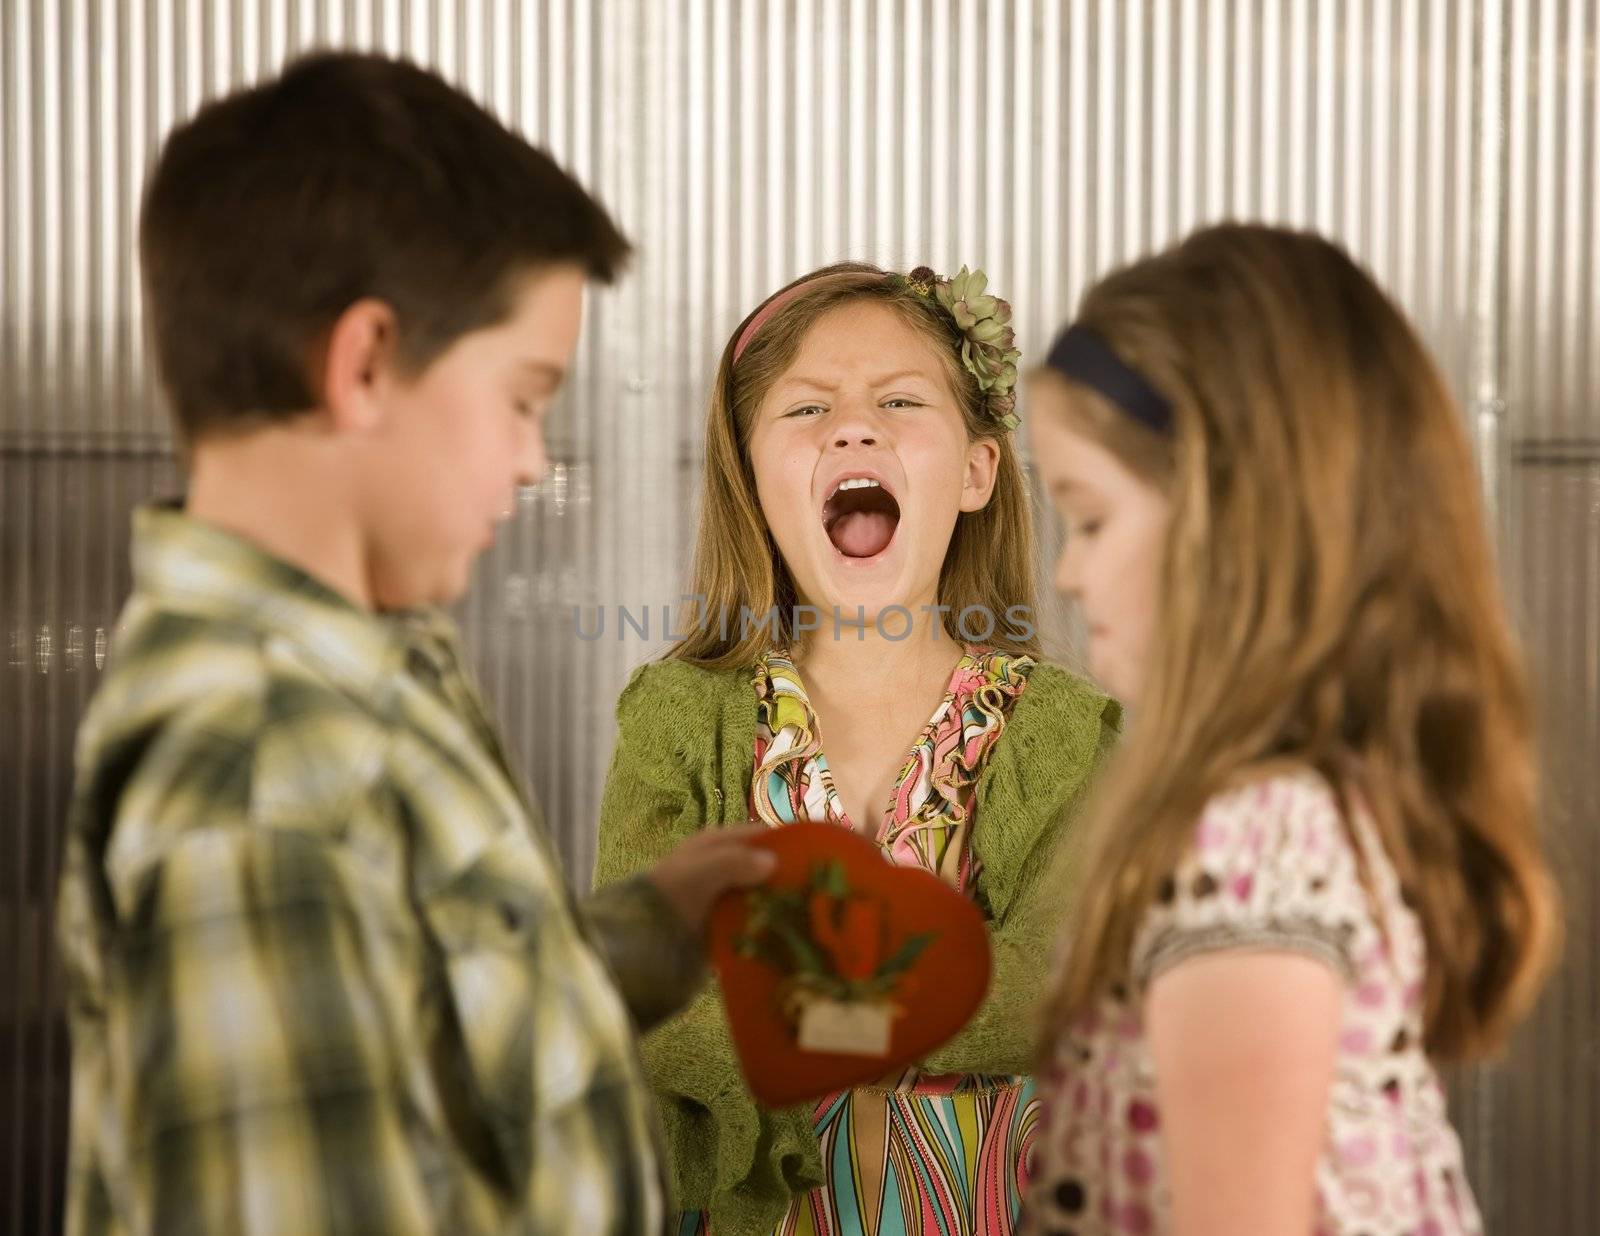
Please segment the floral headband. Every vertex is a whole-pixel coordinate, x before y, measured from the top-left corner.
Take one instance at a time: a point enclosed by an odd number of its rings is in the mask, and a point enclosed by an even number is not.
[[[963,266],[954,278],[946,280],[924,265],[904,276],[891,275],[887,278],[936,303],[953,320],[961,334],[960,356],[964,367],[973,375],[984,398],[984,412],[1002,433],[1016,429],[1020,422],[1014,411],[1020,352],[1015,348],[1011,306],[1004,300],[986,293],[987,275]],[[732,362],[736,365],[755,336],[777,312],[816,281],[806,280],[773,297],[752,316],[735,343]]]
[[[915,268],[903,282],[920,295],[932,297],[951,317],[962,334],[961,357],[964,367],[974,376],[984,396],[986,413],[1003,432],[1016,429],[1020,422],[1014,411],[1020,352],[1015,346],[1010,303],[985,292],[988,277],[980,270],[969,270],[965,265],[953,279],[943,279],[926,266]]]

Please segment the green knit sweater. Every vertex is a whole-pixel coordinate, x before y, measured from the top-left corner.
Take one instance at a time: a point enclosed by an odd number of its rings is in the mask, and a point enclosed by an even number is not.
[[[1026,1074],[1033,1063],[1034,1005],[1045,983],[1050,956],[1065,907],[1062,886],[1070,859],[1071,825],[1092,772],[1117,735],[1121,712],[1114,702],[1059,667],[1035,666],[978,783],[974,850],[982,863],[977,898],[991,924],[993,975],[988,997],[963,1031],[923,1063],[933,1073]],[[612,883],[652,864],[701,827],[744,824],[753,770],[756,705],[751,670],[714,671],[670,659],[637,670],[618,703],[619,735],[601,806],[596,884]],[[716,1236],[748,1236],[772,1230],[793,1196],[823,1183],[823,1166],[809,1108],[760,1108],[743,1085],[718,991],[713,983],[685,1012],[642,1040],[643,1061],[659,1100],[679,1206],[710,1211]]]

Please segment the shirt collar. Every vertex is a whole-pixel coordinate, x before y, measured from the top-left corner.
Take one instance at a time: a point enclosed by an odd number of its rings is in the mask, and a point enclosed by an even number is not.
[[[453,659],[459,656],[454,624],[437,609],[379,613],[363,609],[322,582],[245,538],[187,514],[175,501],[143,505],[134,512],[132,556],[135,593],[166,608],[263,629],[299,648],[322,673],[358,697],[369,699],[384,690],[404,665],[407,653],[420,649],[436,661],[442,645]]]

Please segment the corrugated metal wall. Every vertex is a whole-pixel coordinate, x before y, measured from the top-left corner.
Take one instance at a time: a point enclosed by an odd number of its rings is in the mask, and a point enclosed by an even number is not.
[[[132,246],[137,193],[157,139],[205,98],[272,70],[294,51],[320,43],[385,48],[435,65],[557,156],[612,204],[642,251],[632,278],[595,299],[578,375],[555,433],[555,466],[485,563],[461,613],[481,672],[581,881],[593,857],[591,826],[611,737],[610,702],[650,644],[576,638],[572,607],[650,609],[653,638],[677,592],[690,532],[707,379],[727,330],[764,293],[803,269],[848,255],[904,266],[982,264],[1016,306],[1025,351],[1035,353],[1095,273],[1208,219],[1234,215],[1308,223],[1345,239],[1414,313],[1472,415],[1526,639],[1541,672],[1549,746],[1550,821],[1572,892],[1570,956],[1548,999],[1507,1065],[1459,1079],[1456,1103],[1493,1231],[1522,1235],[1600,1232],[1600,912],[1600,727],[1600,125],[1597,0],[534,0],[0,0],[0,621],[6,639],[0,714],[0,1231],[45,1232],[59,1188],[66,1052],[49,949],[49,909],[73,730],[126,585],[126,510],[179,482],[143,354]]]
[[[1506,21],[1506,175],[1502,314],[1505,494],[1502,517],[1505,575],[1522,612],[1524,637],[1542,689],[1546,756],[1547,817],[1569,905],[1567,962],[1507,1069],[1491,1073],[1480,1118],[1482,1160],[1495,1171],[1498,1209],[1507,1232],[1600,1233],[1600,571],[1600,79],[1600,5],[1561,0],[1514,0]]]

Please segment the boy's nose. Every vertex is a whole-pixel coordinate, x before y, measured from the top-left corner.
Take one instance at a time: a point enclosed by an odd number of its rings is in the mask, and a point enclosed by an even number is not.
[[[535,486],[541,483],[548,469],[548,457],[542,433],[536,426],[522,435],[516,460],[516,478],[519,485]]]

